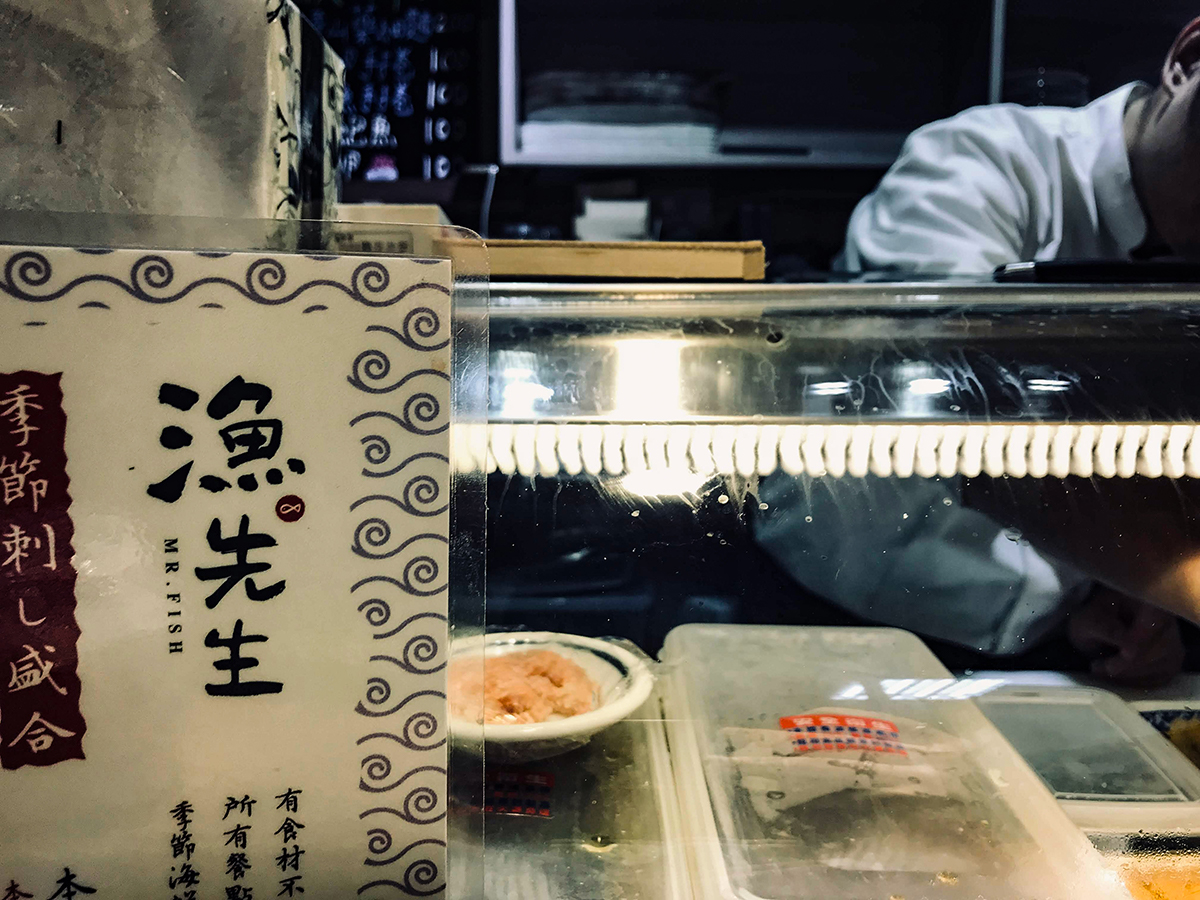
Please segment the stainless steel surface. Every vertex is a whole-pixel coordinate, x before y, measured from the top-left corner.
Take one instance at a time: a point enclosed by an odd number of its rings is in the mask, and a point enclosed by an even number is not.
[[[993,15],[992,20],[989,68],[988,103],[1000,103],[1003,88],[1007,17],[1007,0],[992,0]]]
[[[518,34],[516,12],[516,0],[500,0],[499,13],[499,148],[500,162],[505,165],[513,163],[519,152],[517,135],[518,131],[519,102],[518,98],[519,68]]]
[[[1047,286],[995,283],[971,279],[922,282],[917,281],[785,284],[686,282],[569,283],[501,282],[491,285],[492,317],[553,315],[561,309],[590,318],[615,318],[633,315],[659,315],[684,308],[680,304],[702,304],[696,308],[702,312],[755,311],[756,305],[774,310],[845,309],[901,308],[911,310],[972,308],[1145,307],[1149,305],[1200,305],[1200,285],[1157,285],[1151,286],[1105,285]],[[604,307],[590,308],[586,303],[604,303]]]

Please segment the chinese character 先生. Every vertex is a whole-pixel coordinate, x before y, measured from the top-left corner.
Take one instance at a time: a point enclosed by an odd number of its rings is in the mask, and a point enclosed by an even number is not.
[[[267,642],[268,638],[264,635],[243,635],[243,620],[237,619],[230,638],[222,638],[216,629],[211,630],[205,637],[205,646],[214,649],[220,647],[228,649],[231,657],[215,661],[212,665],[219,671],[228,671],[230,678],[229,684],[205,684],[205,690],[211,696],[250,696],[262,694],[279,693],[282,689],[282,683],[269,681],[243,682],[240,676],[243,670],[258,666],[257,658],[241,655],[242,644]]]
[[[234,562],[223,566],[199,567],[194,568],[196,577],[203,581],[222,580],[221,584],[205,599],[206,606],[210,609],[215,608],[232,588],[244,579],[246,594],[250,600],[261,602],[277,597],[285,588],[287,582],[283,580],[259,589],[252,575],[271,569],[271,563],[248,561],[249,551],[277,546],[277,542],[270,535],[249,532],[249,516],[241,515],[237,534],[223,538],[220,519],[213,519],[206,535],[210,549],[222,555],[234,555]]]

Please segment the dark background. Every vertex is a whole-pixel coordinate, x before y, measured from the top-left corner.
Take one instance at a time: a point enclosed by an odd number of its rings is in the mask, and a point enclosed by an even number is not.
[[[548,70],[682,72],[719,85],[720,122],[736,128],[903,132],[987,101],[993,8],[982,0],[803,0],[516,0],[520,82]],[[801,589],[755,545],[751,530],[753,504],[716,504],[717,489],[700,500],[631,498],[619,503],[596,481],[532,479],[494,475],[488,481],[489,556],[488,619],[492,626],[544,628],[599,635],[621,633],[653,653],[672,626],[688,621],[853,624],[852,618]],[[493,0],[300,0],[303,9],[348,64],[342,199],[348,202],[439,203],[455,223],[478,229],[486,179],[480,167],[499,163],[499,1]],[[805,166],[802,160],[791,166],[665,167],[513,165],[499,167],[489,221],[491,237],[569,238],[584,198],[650,198],[655,231],[663,240],[761,240],[767,245],[770,278],[778,281],[820,279],[838,250],[853,206],[876,185],[886,166]],[[1036,103],[1038,73],[1066,71],[1082,77],[1081,104],[1135,79],[1155,83],[1170,42],[1200,7],[1191,0],[1008,0],[1004,23],[1003,100]],[[997,661],[931,641],[944,662],[957,670],[981,667],[1085,668],[1059,634],[1026,656]],[[1200,668],[1200,631],[1186,625],[1190,670]]]
[[[541,71],[564,69],[603,72],[672,71],[712,80],[720,85],[722,125],[763,128],[852,129],[901,133],[987,100],[993,5],[985,0],[865,0],[850,4],[789,0],[753,0],[733,5],[715,0],[516,0],[516,22],[521,82]],[[302,0],[301,6],[348,63],[344,200],[441,203],[455,223],[478,229],[486,179],[470,167],[498,162],[499,0],[368,0]],[[662,239],[761,240],[767,245],[771,279],[792,281],[818,277],[840,247],[848,214],[881,177],[883,166],[806,168],[802,163],[789,167],[634,167],[506,166],[499,171],[489,223],[491,236],[569,237],[583,197],[650,198],[656,234]],[[1154,82],[1172,38],[1200,9],[1190,0],[1092,0],[1008,0],[1004,31],[1005,99],[1028,101],[1030,73],[1065,70],[1087,77],[1086,98],[1093,99],[1133,79]],[[374,119],[382,115],[395,145],[372,143]],[[367,180],[370,171],[395,180]]]

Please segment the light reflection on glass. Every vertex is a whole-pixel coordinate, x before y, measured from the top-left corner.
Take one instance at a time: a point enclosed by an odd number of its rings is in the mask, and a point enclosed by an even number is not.
[[[704,475],[684,467],[668,467],[666,468],[652,468],[629,473],[620,479],[620,487],[632,494],[648,497],[677,496],[688,494],[698,495],[709,478]]]
[[[851,389],[850,383],[845,381],[831,381],[827,382],[819,382],[808,386],[808,392],[816,396],[835,396],[849,394]]]
[[[654,339],[621,340],[616,346],[617,363],[614,416],[624,419],[650,421],[668,421],[681,417],[681,360],[684,343],[678,340]]]
[[[501,416],[505,418],[531,418],[535,416],[537,404],[550,399],[554,393],[553,389],[530,381],[520,380],[507,380],[503,387]],[[505,370],[506,380],[512,370]]]
[[[844,688],[833,695],[831,700],[864,700],[868,699],[868,694],[863,684],[859,683],[851,683]]]
[[[909,391],[915,394],[922,395],[935,395],[949,392],[951,384],[948,380],[940,378],[918,378],[909,381]]]
[[[934,679],[882,679],[880,685],[886,695],[893,700],[963,700],[984,695],[1004,685],[1005,678],[968,678],[959,679],[948,678]],[[861,684],[852,683],[835,695],[833,699],[869,699]],[[854,696],[848,695],[853,690]]]
[[[1062,392],[1069,391],[1071,387],[1070,382],[1062,380],[1052,379],[1030,379],[1027,383],[1028,389],[1032,391],[1043,392]]]

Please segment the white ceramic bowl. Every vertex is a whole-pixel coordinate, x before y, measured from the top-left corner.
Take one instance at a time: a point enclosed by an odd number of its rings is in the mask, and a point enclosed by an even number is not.
[[[645,703],[653,690],[654,678],[647,658],[624,642],[548,632],[497,633],[456,640],[451,659],[479,654],[481,645],[488,658],[508,653],[535,650],[550,650],[579,665],[597,686],[598,700],[596,708],[586,713],[539,723],[513,724],[482,724],[451,714],[451,731],[457,741],[468,747],[486,745],[487,754],[509,759],[541,759],[564,753],[584,744],[594,735],[628,717]]]

